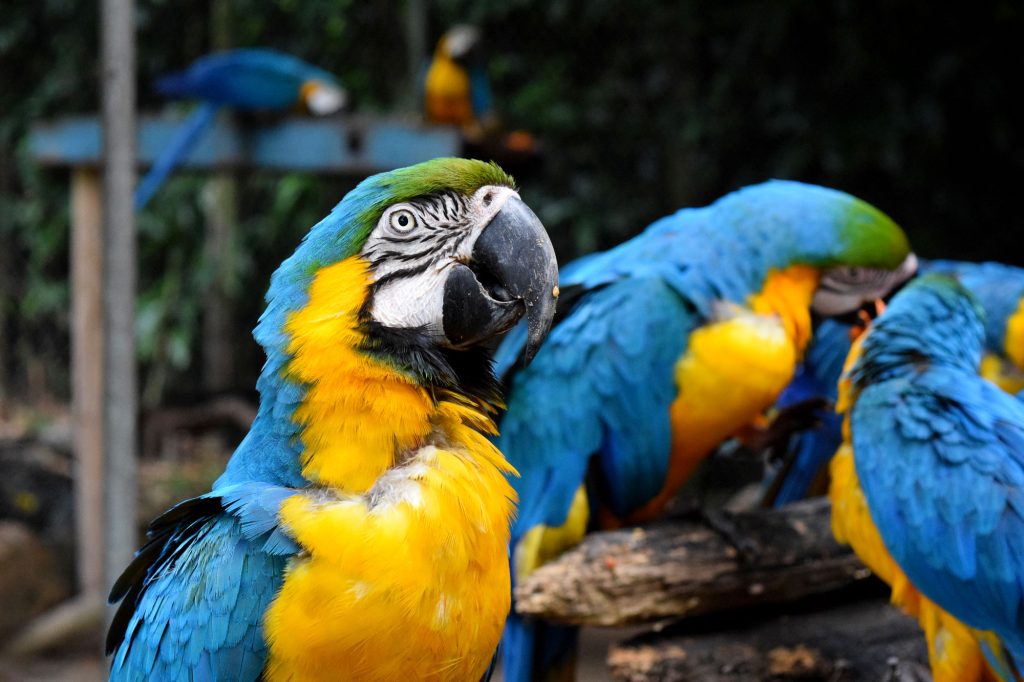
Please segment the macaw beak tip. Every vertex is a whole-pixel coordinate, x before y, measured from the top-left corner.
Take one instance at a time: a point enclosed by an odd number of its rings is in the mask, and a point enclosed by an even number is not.
[[[524,357],[527,362],[535,356],[552,325],[558,293],[558,267],[553,248],[541,221],[520,198],[512,195],[484,229],[474,245],[470,265],[460,265],[450,277],[446,289],[446,306],[444,324],[446,338],[462,345],[470,345],[505,331],[520,318],[526,317],[528,334]],[[464,295],[460,298],[454,294],[460,290]]]

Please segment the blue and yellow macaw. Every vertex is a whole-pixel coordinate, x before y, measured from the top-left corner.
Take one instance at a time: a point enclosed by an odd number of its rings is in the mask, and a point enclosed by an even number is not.
[[[982,375],[1012,394],[1024,390],[1024,269],[992,262],[978,263],[959,261],[933,260],[921,262],[920,272],[948,274],[958,279],[978,300],[985,312],[985,348],[981,369]],[[776,507],[804,498],[813,492],[842,440],[840,418],[828,409],[819,413],[821,423],[815,428],[797,435],[791,443],[789,460],[778,474],[770,497]],[[824,397],[835,402],[837,382],[850,347],[850,325],[834,320],[825,320],[817,328],[803,363],[794,380],[780,398],[779,408],[813,397]]]
[[[913,282],[896,296],[887,310],[854,345],[840,387],[840,408],[845,414],[846,441],[831,464],[834,531],[838,540],[849,543],[864,562],[892,587],[892,601],[919,620],[927,637],[930,661],[935,682],[967,682],[992,679],[1016,681],[1024,663],[1024,403],[978,375],[985,338],[983,312],[968,290],[947,276],[932,274]]]
[[[112,680],[153,681],[480,680],[489,670],[509,606],[510,589],[507,547],[515,494],[505,476],[514,470],[488,439],[496,431],[491,417],[502,402],[486,342],[525,317],[529,357],[550,328],[557,294],[557,265],[544,227],[517,194],[511,178],[495,165],[460,159],[439,159],[366,178],[316,225],[272,277],[267,307],[254,333],[268,357],[258,382],[261,404],[253,426],[208,494],[179,504],[152,523],[148,541],[114,587],[111,598],[122,601],[108,633]]]
[[[915,262],[904,233],[888,217],[864,202],[834,190],[795,182],[774,181],[740,190],[705,208],[686,209],[655,222],[639,236],[607,252],[585,257],[563,268],[561,318],[529,368],[517,370],[516,361],[526,341],[525,329],[511,331],[496,355],[499,376],[506,375],[508,405],[496,442],[522,476],[514,482],[521,507],[511,537],[514,582],[580,539],[588,526],[608,527],[645,521],[655,517],[708,453],[721,442],[758,420],[791,379],[811,334],[811,309],[833,315],[855,310],[910,276]],[[520,618],[513,613],[506,628],[502,652],[504,679],[517,682],[571,669],[574,631]]]
[[[219,110],[224,107],[245,111],[277,111],[300,107],[315,115],[327,115],[342,109],[347,101],[347,94],[332,75],[293,56],[261,47],[220,52],[200,58],[186,70],[168,75],[157,81],[156,90],[168,98],[200,100],[200,104],[182,125],[166,149],[162,152],[136,190],[135,199],[136,210],[141,210],[210,126]]]
[[[477,130],[493,116],[491,88],[486,69],[479,55],[480,32],[476,27],[468,25],[457,25],[448,30],[438,42],[424,78],[424,109],[426,121],[434,123],[456,125],[466,129]]]

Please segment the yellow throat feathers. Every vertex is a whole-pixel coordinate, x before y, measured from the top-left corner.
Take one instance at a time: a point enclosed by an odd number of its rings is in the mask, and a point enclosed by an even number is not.
[[[362,350],[367,337],[360,328],[358,316],[373,278],[364,259],[355,256],[319,270],[312,283],[306,306],[290,314],[284,328],[290,339],[286,350],[293,356],[287,368],[288,377],[307,385],[306,397],[294,412],[293,419],[301,428],[300,436],[304,449],[303,475],[311,481],[349,493],[360,494],[368,491],[380,475],[395,465],[399,456],[421,448],[432,434],[441,433],[459,445],[471,444],[477,455],[489,460],[504,472],[512,469],[482,435],[496,433],[487,406],[451,394],[438,401],[411,377]]]

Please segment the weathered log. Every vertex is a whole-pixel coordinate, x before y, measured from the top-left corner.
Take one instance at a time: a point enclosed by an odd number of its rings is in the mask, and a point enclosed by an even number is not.
[[[788,602],[805,596],[838,589],[870,577],[870,573],[849,549],[832,540],[827,499],[797,503],[782,509],[734,513],[720,512],[705,520],[671,520],[646,527],[592,534],[579,546],[536,571],[515,588],[516,608],[520,613],[558,622],[586,625],[621,626],[667,618],[696,615],[761,604]]]
[[[646,634],[610,648],[608,663],[614,679],[626,682],[758,682],[762,681],[841,682],[851,680],[898,682],[915,682],[929,680],[926,648],[922,634],[915,622],[880,599],[815,612],[768,616],[762,613],[729,631],[702,635],[700,628],[707,625],[692,621],[658,633]]]

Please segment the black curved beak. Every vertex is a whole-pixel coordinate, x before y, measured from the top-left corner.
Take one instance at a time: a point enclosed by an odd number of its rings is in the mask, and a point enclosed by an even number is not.
[[[474,246],[469,263],[454,265],[445,283],[443,317],[443,329],[446,339],[453,347],[464,348],[478,344],[509,329],[525,315],[527,322],[528,336],[524,361],[532,359],[551,327],[558,294],[558,269],[553,248],[541,222],[528,206],[516,196],[511,196],[479,236]]]
[[[918,259],[914,253],[909,253],[904,260],[896,269],[888,270],[873,268],[863,268],[863,272],[870,272],[872,276],[862,281],[835,280],[829,281],[830,276],[827,271],[813,296],[811,307],[812,313],[824,317],[834,318],[847,324],[857,323],[860,309],[867,304],[873,304],[876,299],[888,300],[914,277],[918,270]]]

